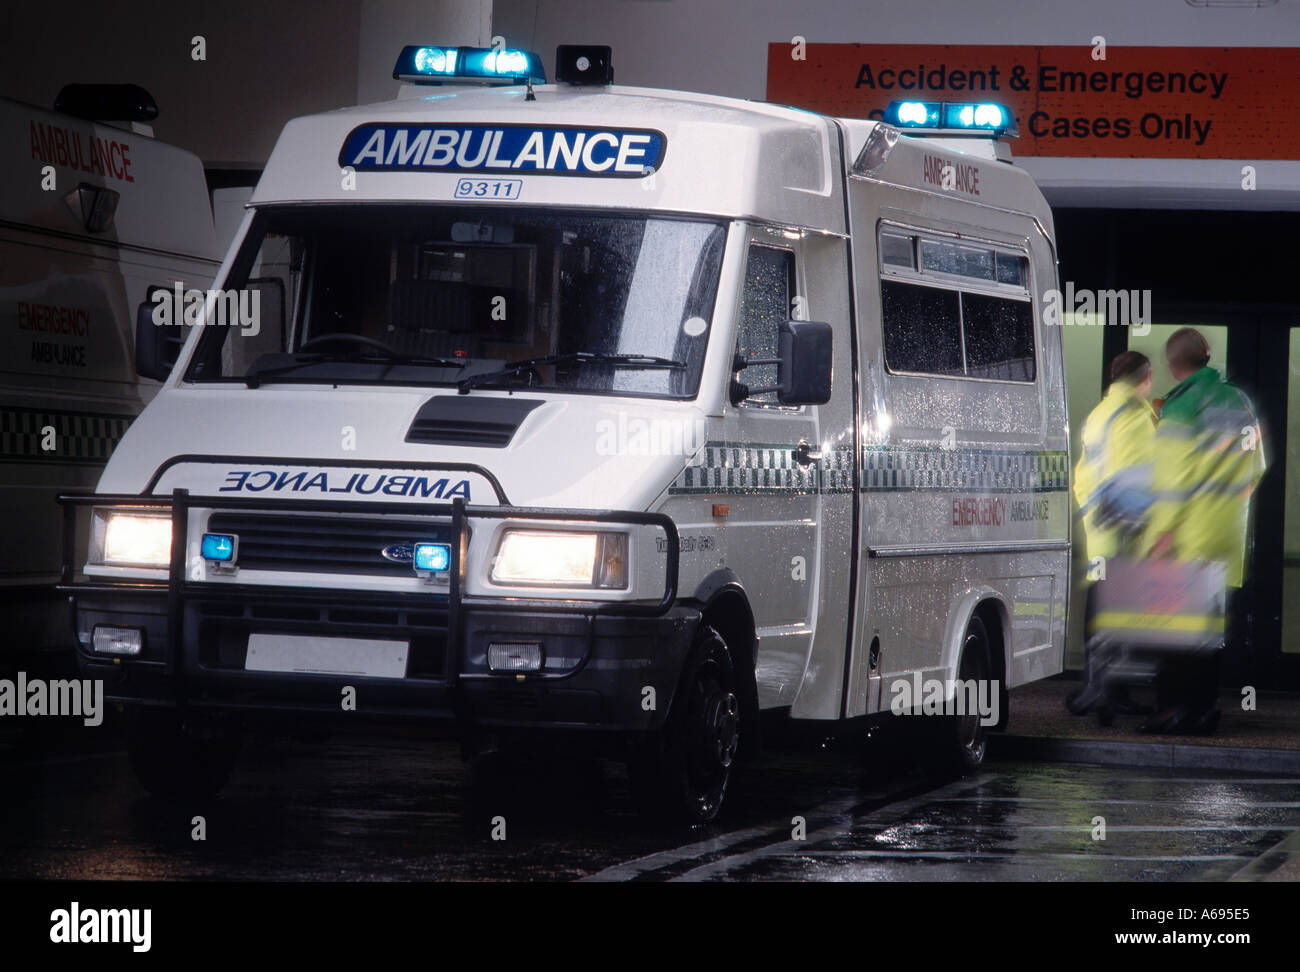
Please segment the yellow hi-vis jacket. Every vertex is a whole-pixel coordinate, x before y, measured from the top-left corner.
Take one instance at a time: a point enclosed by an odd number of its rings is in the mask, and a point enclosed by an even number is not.
[[[1187,378],[1170,392],[1163,405],[1156,438],[1152,502],[1147,538],[1152,543],[1165,533],[1173,533],[1173,555],[1181,559],[1222,561],[1226,566],[1226,584],[1231,587],[1241,586],[1248,534],[1249,500],[1266,467],[1263,445],[1254,408],[1245,394],[1225,380],[1217,370],[1206,366]]]
[[[1131,383],[1116,381],[1110,386],[1102,400],[1089,415],[1082,430],[1082,453],[1075,470],[1073,490],[1082,513],[1088,559],[1117,556],[1123,551],[1125,535],[1138,531],[1149,505],[1156,418],[1152,408]]]

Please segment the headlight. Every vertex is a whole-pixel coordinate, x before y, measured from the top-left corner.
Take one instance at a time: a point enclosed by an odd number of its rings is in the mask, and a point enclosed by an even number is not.
[[[626,587],[627,534],[606,532],[551,532],[532,530],[505,530],[491,572],[491,579],[498,584],[546,585],[616,589]]]
[[[171,551],[171,516],[169,512],[155,513],[136,510],[122,511],[97,507],[94,512],[90,561],[95,564],[164,567],[169,566]]]

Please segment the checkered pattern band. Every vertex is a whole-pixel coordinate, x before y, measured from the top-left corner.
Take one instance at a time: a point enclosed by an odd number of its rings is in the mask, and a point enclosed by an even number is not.
[[[787,492],[808,494],[818,492],[816,463],[802,465],[794,460],[794,447],[788,446],[710,442],[706,445],[670,488],[670,494],[760,493]]]
[[[1069,462],[1067,453],[1060,451],[1003,451],[884,446],[865,448],[863,486],[866,490],[959,490],[975,492],[1046,492],[1067,490],[1069,483]]]
[[[926,447],[875,446],[865,448],[862,489],[877,491],[908,490],[961,490],[975,492],[1045,492],[1067,490],[1069,481],[1068,454],[1062,452],[969,450]],[[704,494],[789,492],[794,494],[851,492],[853,488],[853,451],[845,448],[829,450],[820,460],[803,466],[795,461],[792,446],[709,442],[669,489],[670,494]]]
[[[0,461],[37,462],[58,461],[104,465],[134,417],[127,415],[48,411],[0,406]],[[52,427],[54,432],[51,450],[41,447],[48,439],[46,430]]]

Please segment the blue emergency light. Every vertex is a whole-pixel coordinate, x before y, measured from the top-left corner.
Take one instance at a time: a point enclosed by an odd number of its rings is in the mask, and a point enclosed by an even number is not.
[[[546,84],[547,78],[540,58],[535,52],[513,49],[409,45],[404,47],[396,63],[393,74],[394,79],[432,84],[452,82],[482,82],[494,84]]]
[[[203,559],[210,562],[229,562],[233,560],[235,549],[235,537],[230,535],[206,533],[202,536],[200,553]]]
[[[936,132],[952,132],[991,133],[998,136],[1016,137],[1018,133],[1016,119],[1008,108],[996,103],[920,101],[914,100],[896,100],[890,102],[885,111],[884,121],[903,129],[923,129]]]
[[[442,573],[449,570],[451,555],[450,545],[445,543],[417,542],[414,546],[413,557],[414,565],[416,572],[425,572]]]

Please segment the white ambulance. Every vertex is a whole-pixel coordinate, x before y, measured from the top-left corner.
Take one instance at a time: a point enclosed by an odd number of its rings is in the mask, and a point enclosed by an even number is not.
[[[1060,331],[1042,324],[1039,300],[1057,282],[1051,211],[999,139],[1012,121],[998,105],[897,103],[882,124],[718,97],[611,85],[608,47],[560,47],[553,85],[533,53],[414,46],[401,53],[399,100],[292,120],[278,141],[236,239],[168,380],[114,453],[94,495],[67,499],[93,511],[88,562],[73,585],[82,670],[137,713],[130,748],[142,782],[158,792],[218,788],[232,770],[241,726],[261,716],[455,720],[469,749],[551,737],[598,743],[628,758],[638,794],[694,822],[712,819],[722,802],[734,756],[754,749],[762,709],[826,723],[916,710],[962,682],[992,686],[1004,722],[1007,689],[1061,671],[1070,561],[1067,427]],[[991,720],[949,704],[932,723],[956,766],[979,763]]]
[[[69,85],[60,93],[56,112],[0,99],[0,345],[0,613],[5,623],[4,666],[21,665],[35,650],[71,648],[72,628],[66,597],[55,592],[60,573],[58,493],[72,489],[93,489],[117,441],[159,386],[155,379],[138,376],[134,356],[136,309],[151,286],[206,286],[220,264],[203,168],[197,156],[154,139],[148,121],[158,113],[148,93],[135,85]]]

